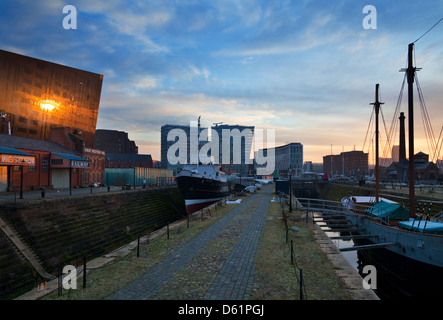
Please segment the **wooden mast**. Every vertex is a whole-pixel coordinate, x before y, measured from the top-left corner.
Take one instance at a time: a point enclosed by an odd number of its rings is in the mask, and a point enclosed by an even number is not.
[[[376,189],[376,203],[380,202],[379,201],[379,113],[381,104],[385,104],[379,101],[379,84],[376,84],[375,101],[374,103],[371,103],[371,105],[374,105],[375,110],[376,128],[375,132],[376,138],[376,154],[375,158],[376,162],[375,167]]]
[[[409,166],[408,170],[409,176],[409,207],[410,217],[415,217],[415,168],[414,145],[414,121],[413,94],[413,88],[415,73],[416,68],[413,67],[413,42],[408,47],[408,67],[406,70],[407,74],[408,90],[408,122],[409,162]]]

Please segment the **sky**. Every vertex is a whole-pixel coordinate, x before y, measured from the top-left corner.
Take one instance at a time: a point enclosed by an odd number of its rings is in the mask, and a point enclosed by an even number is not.
[[[149,154],[160,161],[160,127],[165,124],[187,125],[201,116],[201,125],[207,127],[219,122],[232,125],[253,125],[259,129],[275,129],[275,146],[296,142],[303,143],[304,161],[322,162],[323,156],[353,149],[372,153],[371,138],[366,139],[375,93],[375,85],[379,82],[383,117],[389,130],[399,96],[404,74],[400,69],[406,67],[408,44],[415,41],[443,17],[443,2],[439,0],[297,0],[291,1],[237,0],[67,0],[0,0],[0,48],[6,50],[104,75],[97,125],[97,129],[125,130],[138,146],[140,154]],[[442,101],[443,95],[443,21],[415,43],[415,63],[420,69],[418,76],[436,139],[443,125]],[[430,152],[424,136],[418,101],[414,115],[416,130],[415,151]],[[407,114],[406,91],[399,108]],[[66,5],[75,6],[76,16],[73,11],[62,11]],[[366,5],[371,5],[377,10],[362,12]],[[77,28],[66,29],[64,23],[69,24]]]

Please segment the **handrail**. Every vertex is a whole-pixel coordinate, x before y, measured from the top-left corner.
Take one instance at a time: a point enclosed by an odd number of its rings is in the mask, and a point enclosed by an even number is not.
[[[353,207],[353,211],[351,211],[344,206],[341,202],[337,201],[320,199],[310,198],[297,198],[297,199],[303,207],[296,207],[296,209],[301,210],[306,210],[308,213],[312,211],[317,211],[325,213],[336,213],[340,215],[353,215],[355,214],[367,219],[378,222],[382,224],[389,225],[389,220],[387,220],[369,215],[365,210],[367,207],[362,205],[354,204]]]

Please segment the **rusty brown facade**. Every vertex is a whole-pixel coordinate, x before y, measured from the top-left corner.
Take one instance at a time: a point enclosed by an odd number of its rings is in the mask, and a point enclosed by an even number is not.
[[[368,154],[361,151],[357,151],[353,150],[355,151],[343,152],[338,155],[328,155],[323,157],[323,164],[324,172],[328,174],[330,177],[335,176],[341,175],[346,176],[355,176],[360,177],[368,174]]]
[[[82,136],[86,147],[93,148],[101,91],[103,80],[103,75],[98,74],[1,50],[0,51],[0,107],[4,119],[0,118],[0,133],[30,138],[44,140],[48,137],[51,127],[70,127]]]

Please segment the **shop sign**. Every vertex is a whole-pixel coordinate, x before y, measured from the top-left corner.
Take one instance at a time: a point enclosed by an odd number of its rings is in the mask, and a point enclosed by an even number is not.
[[[71,167],[88,167],[88,162],[84,161],[80,161],[72,160],[71,163]]]
[[[20,165],[35,166],[35,157],[31,156],[13,155],[5,154],[1,154],[0,157],[0,165]]]

